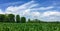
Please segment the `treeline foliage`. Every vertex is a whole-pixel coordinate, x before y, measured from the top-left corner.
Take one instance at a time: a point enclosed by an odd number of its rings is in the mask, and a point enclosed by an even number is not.
[[[16,16],[13,14],[0,14],[0,22],[11,22],[22,23],[26,23],[27,22],[25,17],[20,17],[20,15],[16,15]],[[40,23],[41,21],[37,19],[33,20],[28,19],[28,23]]]
[[[37,19],[34,19],[32,20],[28,19],[28,23],[39,23],[44,22]]]

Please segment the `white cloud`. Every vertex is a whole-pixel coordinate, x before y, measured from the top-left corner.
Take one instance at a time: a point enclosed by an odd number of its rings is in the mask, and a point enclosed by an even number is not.
[[[31,19],[38,19],[40,17],[41,13],[39,12],[30,12],[25,16],[27,16]]]
[[[60,19],[60,12],[56,11],[47,11],[43,13],[41,17],[42,19],[43,20],[49,22],[56,21],[60,21],[59,17]]]
[[[48,6],[50,7],[41,7],[40,10],[46,10],[54,8],[53,6]]]
[[[30,9],[26,9],[26,10],[20,12],[20,15],[23,16],[29,16],[30,14],[31,9],[30,11]]]
[[[15,7],[11,6],[9,7],[5,10],[12,12],[14,12],[18,10],[18,7]]]
[[[8,14],[12,13],[15,14],[25,15],[26,14],[30,11],[31,11],[30,8],[31,8],[38,5],[39,4],[37,4],[33,1],[31,1],[29,2],[19,6],[11,6],[7,8],[5,12]]]
[[[54,11],[46,11],[48,12],[44,12],[43,15],[44,16],[49,16],[53,15],[56,16],[60,16],[60,12]]]
[[[59,20],[60,16],[50,16],[42,18],[43,21],[52,22],[56,22],[56,21],[60,22],[60,18]]]
[[[40,16],[40,12],[32,12],[32,16],[40,17],[38,16]]]
[[[47,7],[46,7],[34,8],[31,10],[48,10],[54,8],[53,6],[49,6]]]

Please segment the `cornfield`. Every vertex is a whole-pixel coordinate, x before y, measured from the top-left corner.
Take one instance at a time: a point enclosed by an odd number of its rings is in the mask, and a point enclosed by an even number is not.
[[[0,23],[0,31],[60,31],[60,23]]]

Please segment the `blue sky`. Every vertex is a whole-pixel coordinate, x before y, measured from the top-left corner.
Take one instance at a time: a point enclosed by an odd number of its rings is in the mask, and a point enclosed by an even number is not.
[[[11,14],[11,13],[16,15],[17,14],[21,15],[19,16],[25,16],[28,20],[28,18],[35,19],[39,19],[45,21],[60,21],[59,17],[60,19],[60,0],[0,0],[0,14]]]

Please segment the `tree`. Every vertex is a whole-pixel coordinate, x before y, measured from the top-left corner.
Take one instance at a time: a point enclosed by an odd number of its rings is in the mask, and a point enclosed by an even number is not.
[[[20,21],[20,16],[18,15],[16,15],[16,22],[19,23]]]
[[[5,15],[1,14],[0,15],[0,22],[4,22],[5,18]]]
[[[40,20],[36,19],[31,20],[29,19],[28,18],[28,22],[33,23],[40,23]]]
[[[12,14],[8,14],[8,21],[11,22],[15,22],[15,15]]]
[[[26,22],[26,18],[25,17],[21,17],[21,23],[25,23]]]
[[[32,20],[28,19],[28,23],[29,22]]]
[[[9,18],[8,15],[5,15],[5,19],[4,22],[9,22]]]

